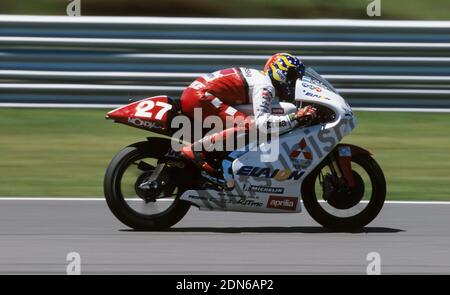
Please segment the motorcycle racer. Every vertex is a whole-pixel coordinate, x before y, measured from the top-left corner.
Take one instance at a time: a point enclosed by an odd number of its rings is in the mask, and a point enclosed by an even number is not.
[[[204,210],[271,213],[300,213],[304,207],[312,218],[326,228],[342,232],[359,230],[371,222],[380,213],[386,197],[386,181],[382,170],[368,150],[355,145],[342,143],[342,139],[356,128],[355,116],[348,103],[327,80],[311,68],[305,69],[302,79],[293,79],[279,87],[284,77],[289,77],[289,67],[299,68],[288,59],[290,64],[269,62],[265,72],[242,68],[233,68],[206,75],[191,84],[190,91],[203,93],[205,100],[188,100],[183,102],[198,103],[199,109],[195,109],[193,121],[182,115],[182,102],[172,100],[168,95],[158,95],[127,104],[107,113],[106,118],[128,126],[149,131],[155,134],[143,140],[127,145],[116,154],[109,164],[104,177],[104,193],[109,209],[122,223],[136,230],[163,230],[171,227],[183,218],[191,206]],[[182,156],[183,141],[195,142],[183,151],[200,157],[192,161]],[[230,134],[234,135],[208,149],[208,138],[216,137],[219,141]],[[310,108],[302,112],[298,110],[300,103],[316,107],[316,111]],[[295,85],[294,103],[278,102],[279,98],[289,101]],[[276,128],[272,128],[271,123],[278,124],[285,134],[278,136]],[[249,116],[236,122],[237,110]],[[204,133],[203,139],[196,142],[188,138]],[[266,97],[273,100],[273,104],[267,104],[257,99]],[[210,173],[205,168],[207,163],[215,170]],[[246,131],[245,121],[252,123]],[[202,149],[193,151],[200,142]],[[222,122],[223,118],[228,123],[224,129]],[[302,70],[293,74],[302,77]],[[218,114],[207,118],[203,121],[203,116]],[[193,111],[185,106],[185,112]],[[309,121],[316,113],[317,118]],[[258,118],[253,117],[254,109]],[[287,72],[277,71],[277,67]],[[290,130],[293,126],[302,127]]]
[[[203,170],[211,174],[215,172],[214,168],[206,161],[203,147],[225,141],[229,136],[234,136],[240,131],[247,131],[251,128],[256,128],[260,131],[268,133],[276,131],[281,133],[303,125],[316,116],[316,110],[308,106],[298,110],[295,114],[283,115],[272,115],[272,102],[277,96],[280,101],[293,103],[295,98],[295,87],[297,79],[301,80],[305,73],[305,66],[298,58],[288,53],[275,53],[265,64],[264,71],[246,68],[229,68],[202,76],[189,85],[184,91],[181,97],[181,107],[184,114],[194,119],[194,108],[202,108],[202,120],[211,115],[216,115],[225,123],[231,116],[237,124],[233,127],[203,138],[181,149],[181,154],[192,161]],[[253,118],[232,107],[241,104],[253,104]]]

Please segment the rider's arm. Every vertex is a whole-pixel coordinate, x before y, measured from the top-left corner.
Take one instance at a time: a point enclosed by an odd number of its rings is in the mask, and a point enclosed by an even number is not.
[[[273,86],[265,85],[266,86],[255,87],[253,93],[253,107],[256,125],[259,130],[263,132],[270,133],[279,132],[281,133],[289,130],[293,128],[297,125],[295,114],[285,115],[272,115],[272,101],[275,95],[275,91]]]

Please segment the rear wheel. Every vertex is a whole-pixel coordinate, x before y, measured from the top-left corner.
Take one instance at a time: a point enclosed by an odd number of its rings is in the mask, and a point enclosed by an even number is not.
[[[364,154],[352,155],[352,171],[355,181],[355,187],[349,188],[344,179],[337,176],[331,161],[327,158],[306,178],[302,186],[302,197],[304,205],[308,212],[318,223],[327,228],[333,230],[342,230],[349,231],[361,229],[372,221],[379,213],[385,201],[386,189],[385,179],[382,170],[376,162],[370,155]]]
[[[146,142],[141,142],[127,147],[122,150],[113,158],[106,171],[104,182],[104,191],[106,200],[109,207],[113,214],[123,223],[128,226],[137,230],[157,230],[169,228],[183,218],[189,209],[190,204],[179,199],[185,189],[174,183],[167,183],[164,189],[159,188],[151,189],[142,189],[138,186],[147,180],[152,174],[156,167],[159,158],[161,158],[166,154],[170,147],[170,141],[157,138],[153,138]]]

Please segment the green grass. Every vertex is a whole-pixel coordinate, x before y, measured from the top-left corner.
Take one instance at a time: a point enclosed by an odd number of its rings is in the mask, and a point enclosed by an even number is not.
[[[148,132],[113,123],[104,119],[105,110],[22,110],[0,109],[0,196],[102,196],[102,180],[104,171],[110,160],[119,149],[133,142],[144,140]]]
[[[144,140],[150,133],[114,123],[104,119],[105,110],[0,109],[0,196],[102,196],[102,184],[104,172],[111,158],[123,147],[134,142]],[[343,140],[345,142],[357,144],[370,150],[385,172],[388,185],[388,199],[425,200],[450,200],[450,114],[387,113],[357,112],[358,127],[353,134]]]
[[[343,141],[356,144],[367,148],[374,153],[375,158],[384,170],[388,186],[388,198],[404,200],[450,200],[450,114],[388,113],[381,113],[362,112],[357,113],[358,125],[354,133]]]

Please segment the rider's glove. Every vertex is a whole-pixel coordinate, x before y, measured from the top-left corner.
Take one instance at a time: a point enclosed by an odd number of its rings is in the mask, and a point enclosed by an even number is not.
[[[299,124],[299,126],[303,126],[308,124],[309,123],[314,119],[317,117],[317,109],[311,106],[307,106],[303,108],[302,108],[297,111],[297,113],[293,114],[291,120],[296,120]]]

